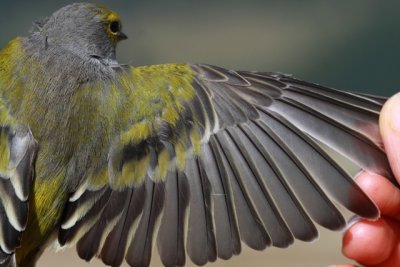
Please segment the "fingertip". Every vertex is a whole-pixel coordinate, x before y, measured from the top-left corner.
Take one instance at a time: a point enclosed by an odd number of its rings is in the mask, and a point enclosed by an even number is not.
[[[396,236],[394,230],[385,220],[381,219],[376,221],[361,221],[351,227],[344,235],[342,247],[343,254],[347,257],[366,265],[372,265],[381,263],[388,259],[389,256],[396,240]]]
[[[400,192],[387,178],[380,175],[367,172],[361,172],[356,178],[357,183],[360,187],[374,202],[378,207],[380,211],[383,215],[389,216],[395,219],[400,219]]]
[[[390,130],[398,132],[400,132],[400,113],[399,115],[400,109],[400,92],[390,97],[383,106],[381,111],[380,124],[383,128],[385,130]]]
[[[400,178],[400,153],[398,153],[400,145],[400,93],[398,93],[390,98],[384,105],[381,111],[380,120],[380,129],[385,149],[392,169],[399,182]]]

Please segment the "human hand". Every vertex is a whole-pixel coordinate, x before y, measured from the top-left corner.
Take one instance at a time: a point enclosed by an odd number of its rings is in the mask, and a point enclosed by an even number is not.
[[[343,254],[347,257],[356,261],[366,266],[387,267],[400,266],[400,190],[387,180],[385,177],[375,174],[364,172],[357,177],[357,182],[360,186],[371,198],[377,205],[381,212],[381,217],[375,221],[370,221],[361,219],[352,225],[345,233],[343,239]],[[385,103],[380,118],[380,129],[390,164],[396,178],[400,183],[400,92]],[[348,265],[340,265],[340,267],[350,266]]]

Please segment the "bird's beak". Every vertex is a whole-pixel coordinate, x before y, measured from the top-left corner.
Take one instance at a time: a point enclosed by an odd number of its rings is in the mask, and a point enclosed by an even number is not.
[[[125,33],[121,32],[119,32],[117,38],[118,36],[118,41],[120,41],[128,39],[128,37]]]

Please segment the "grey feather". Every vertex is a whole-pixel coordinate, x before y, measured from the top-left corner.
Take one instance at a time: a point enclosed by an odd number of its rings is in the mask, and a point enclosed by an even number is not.
[[[232,70],[228,70],[217,66],[215,66],[204,64],[197,64],[199,65],[194,65],[192,66],[195,70],[199,72],[200,75],[203,75],[203,78],[211,82],[217,82],[221,83],[221,82],[237,87],[246,87],[251,85],[250,83],[237,72]]]
[[[152,183],[150,180],[145,185],[128,190],[123,208],[123,212],[117,223],[110,233],[109,233],[101,250],[100,257],[106,265],[117,266],[121,265],[125,255],[126,249],[130,240],[128,240],[128,234],[134,226],[134,223],[138,221],[142,213],[145,206],[143,199],[149,199],[148,190],[146,190],[147,184]],[[110,203],[110,207],[119,208],[114,206],[117,203]],[[118,199],[117,195],[114,196]]]
[[[132,240],[129,245],[125,259],[132,267],[145,267],[149,266],[152,252],[153,238],[155,232],[157,232],[157,221],[163,209],[165,194],[165,183],[155,183],[148,179],[145,184],[146,192],[146,197],[144,202],[143,211],[139,224]]]
[[[373,99],[371,99],[367,96],[362,95],[350,92],[343,91],[321,86],[316,84],[311,83],[299,80],[292,77],[286,77],[282,75],[279,76],[279,80],[287,84],[287,90],[297,91],[307,95],[312,95],[336,104],[341,105],[345,104],[353,107],[356,109],[362,109],[371,111],[379,113],[381,107],[381,103],[377,102]]]
[[[224,259],[228,259],[235,255],[239,254],[241,250],[241,246],[239,232],[232,197],[230,185],[224,168],[223,167],[221,155],[217,153],[218,149],[207,144],[202,146],[201,168],[205,170],[204,174],[209,181],[212,188],[213,216],[214,217],[215,233],[218,257]]]
[[[247,173],[243,182],[248,184],[248,188],[252,187],[250,196],[252,197],[259,215],[274,246],[279,247],[286,247],[294,241],[293,236],[278,209],[269,189],[263,180],[273,178],[265,176],[269,173],[262,172],[259,166],[261,162],[264,165],[268,163],[262,158],[263,156],[250,138],[246,135],[245,130],[239,128],[235,129],[228,129],[229,136],[235,144],[234,153],[242,155],[242,159],[238,158],[242,163],[235,166],[244,166],[240,168],[240,170]]]
[[[344,102],[341,106],[330,101],[322,100],[314,95],[310,96],[296,92],[285,91],[284,96],[307,107],[315,112],[330,118],[336,123],[354,131],[359,134],[368,139],[379,147],[383,147],[379,131],[379,127],[377,124],[379,113],[368,110],[362,110],[362,112],[353,106],[345,105]]]
[[[190,198],[188,181],[186,175],[182,172],[175,171],[169,173],[167,179],[165,187],[166,194],[164,199],[165,205],[163,216],[161,220],[159,232],[158,234],[157,245],[161,260],[165,266],[185,266],[185,227],[186,211]]]
[[[265,230],[264,226],[261,222],[260,216],[257,212],[256,208],[260,208],[264,213],[266,210],[262,209],[268,205],[263,192],[258,180],[247,166],[246,162],[229,135],[224,131],[217,135],[219,143],[232,171],[232,179],[231,184],[234,189],[237,186],[236,190],[240,189],[234,194],[234,198],[241,194],[246,202],[236,207],[238,214],[239,228],[242,240],[253,249],[262,250],[271,243],[270,237]],[[248,209],[243,215],[239,210],[245,210],[246,205]],[[262,215],[264,216],[272,215],[268,209],[267,210],[267,214]],[[249,218],[246,222],[241,218],[243,217]]]
[[[336,126],[329,117],[326,117],[318,113],[309,111],[308,107],[292,102],[276,102],[269,108],[284,117],[299,129],[310,135],[314,138],[326,144],[358,164],[363,168],[383,175],[388,177],[392,177],[389,165],[386,157],[379,147],[364,138],[356,133],[351,129],[346,129],[341,125]]]
[[[304,181],[296,186],[305,188],[310,186],[319,191],[320,199],[313,199],[313,192],[308,191],[299,194],[300,199],[302,195],[307,198],[310,197],[309,202],[304,204],[305,208],[313,215],[313,219],[322,225],[333,230],[344,227],[345,221],[339,213],[325,196],[321,188],[326,192],[335,200],[343,205],[348,209],[366,218],[375,219],[378,215],[377,207],[373,203],[358,186],[352,178],[306,135],[302,133],[278,114],[270,113],[264,113],[261,118],[264,124],[263,128],[265,129],[267,124],[269,129],[275,133],[275,139],[280,139],[285,145],[285,150],[291,154],[291,158],[307,173],[310,183]],[[305,153],[308,157],[303,157]]]
[[[16,247],[20,245],[21,232],[18,231],[13,228],[12,225],[5,220],[2,220],[0,226],[0,245],[1,251],[3,251],[7,254],[11,256],[13,253]],[[2,204],[1,206],[0,204],[0,217],[2,218],[6,217],[5,209]]]
[[[102,239],[107,237],[105,232],[108,226],[115,220],[121,219],[121,215],[125,208],[126,203],[128,203],[131,196],[131,190],[127,189],[122,192],[113,191],[104,209],[98,222],[86,233],[82,237],[77,244],[77,251],[79,256],[83,259],[87,261],[91,260],[101,248],[101,243]],[[136,189],[138,190],[144,192],[144,189]]]
[[[231,186],[233,198],[235,204],[235,208],[241,240],[251,247],[259,250],[264,249],[269,242],[269,238],[261,222],[253,205],[248,192],[244,184],[243,177],[241,177],[233,158],[231,154],[229,140],[221,133],[216,135],[215,142],[210,144],[217,146],[223,162],[225,170]]]
[[[211,191],[209,180],[206,180],[200,165],[197,159],[187,161],[185,172],[189,180],[190,198],[188,223],[187,244],[187,252],[193,262],[198,265],[203,265],[209,261],[215,261],[217,256],[213,224],[212,222]]]
[[[4,208],[4,210],[6,217],[2,217],[1,219],[6,220],[8,219],[8,223],[13,226],[13,228],[20,231],[24,230],[27,222],[28,216],[28,202],[21,202],[17,196],[12,185],[10,180],[6,179],[0,178],[0,196],[1,204]]]
[[[10,153],[10,169],[15,169],[14,177],[11,177],[11,181],[13,185],[16,194],[20,201],[27,201],[28,197],[30,191],[34,173],[33,169],[33,165],[36,155],[37,145],[30,131],[26,129],[18,129],[9,138],[11,142]]]
[[[1,153],[9,153],[9,158],[8,165],[5,170],[0,170],[0,263],[1,266],[15,266],[14,253],[17,248],[20,247],[22,234],[26,227],[28,220],[28,201],[34,174],[33,166],[37,150],[37,145],[30,131],[24,127],[11,128],[3,125],[0,128],[0,133],[2,136],[2,142],[8,142],[0,144],[1,149],[7,149]]]
[[[98,193],[94,196],[98,199],[90,206],[85,208],[87,209],[81,212],[84,214],[80,214],[78,209],[79,209],[79,206],[75,206],[73,202],[66,206],[65,215],[69,217],[74,215],[79,217],[75,224],[68,228],[64,228],[61,226],[58,232],[58,241],[62,246],[75,239],[80,230],[83,229],[88,228],[97,222],[106,204],[109,200],[110,196],[112,192],[110,188],[106,187],[104,191],[102,190],[95,193]],[[93,195],[88,192],[83,196],[88,195]],[[77,203],[79,205],[79,199]]]
[[[63,223],[61,227],[64,229],[70,228],[73,224],[74,222],[79,221],[79,219],[85,216],[89,211],[93,209],[93,205],[107,192],[106,201],[108,201],[108,197],[112,191],[107,187],[103,187],[98,190],[89,191],[89,190],[85,191],[77,200],[72,201],[68,201],[63,213]],[[72,225],[71,226],[67,226],[68,223]],[[69,221],[73,221],[71,222],[69,223]]]
[[[289,180],[300,179],[307,183],[307,179],[303,174],[287,155],[283,152],[281,147],[265,132],[255,123],[251,123],[243,127],[244,131],[254,143],[261,155],[254,158],[263,176],[264,182],[281,214],[294,237],[301,240],[309,241],[317,238],[317,230],[304,210],[295,193],[293,192],[297,187],[290,187]]]
[[[193,82],[193,86],[196,91],[196,94],[202,104],[204,110],[206,114],[206,117],[208,121],[210,129],[210,131],[213,131],[216,126],[217,122],[216,113],[215,109],[211,101],[212,96],[203,83],[196,78]]]

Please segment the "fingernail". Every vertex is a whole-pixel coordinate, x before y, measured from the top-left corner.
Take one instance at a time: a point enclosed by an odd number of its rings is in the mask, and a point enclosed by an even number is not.
[[[360,176],[366,171],[362,169],[360,169],[354,176],[354,180],[357,180],[359,176]]]
[[[397,132],[400,132],[400,93],[395,94],[390,100],[389,112],[388,117],[389,115],[389,122],[392,129]]]
[[[355,224],[359,222],[362,219],[359,216],[355,215],[353,216],[349,219],[345,228],[344,231],[345,232],[349,229]]]

